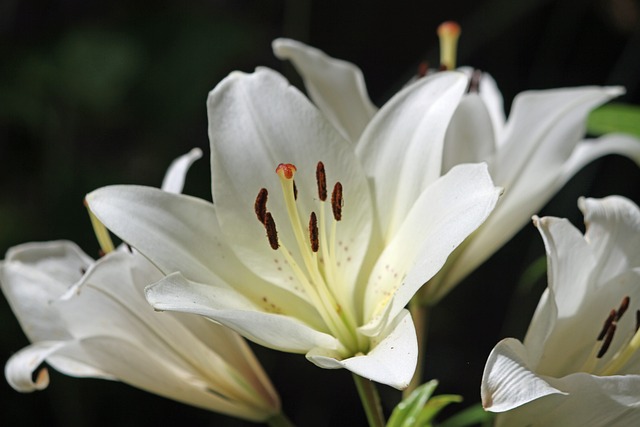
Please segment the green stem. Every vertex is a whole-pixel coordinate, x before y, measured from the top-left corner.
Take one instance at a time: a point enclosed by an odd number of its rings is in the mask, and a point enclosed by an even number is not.
[[[266,424],[271,427],[295,427],[295,423],[294,425],[283,412],[281,412],[266,420]]]
[[[353,374],[354,381],[356,385],[370,427],[384,427],[385,423],[379,396],[375,384],[371,381],[355,374]]]
[[[418,353],[416,370],[408,387],[403,392],[403,398],[407,397],[421,384],[424,364],[424,358],[427,336],[429,312],[429,306],[420,302],[419,295],[415,295],[409,303],[409,307],[413,320],[415,326],[418,345]]]

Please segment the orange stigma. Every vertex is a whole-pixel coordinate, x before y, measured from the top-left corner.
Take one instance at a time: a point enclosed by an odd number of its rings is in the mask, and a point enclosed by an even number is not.
[[[297,169],[294,164],[285,163],[281,163],[276,167],[276,172],[280,177],[288,180],[292,179]]]

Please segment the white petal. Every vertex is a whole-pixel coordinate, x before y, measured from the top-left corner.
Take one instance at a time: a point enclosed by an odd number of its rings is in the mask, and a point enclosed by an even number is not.
[[[281,253],[271,249],[262,223],[255,217],[255,199],[262,187],[269,190],[267,209],[271,212],[277,226],[278,238],[292,253],[298,264],[303,264],[284,201],[279,179],[274,171],[279,163],[292,163],[298,168],[295,177],[298,193],[296,205],[300,213],[303,231],[307,229],[310,214],[313,210],[320,216],[320,208],[331,218],[329,203],[319,203],[316,176],[317,161],[324,162],[329,192],[337,180],[343,185],[344,205],[342,219],[338,225],[338,236],[345,246],[337,252],[340,274],[345,284],[342,302],[350,304],[349,298],[370,238],[373,217],[368,184],[355,156],[352,145],[347,143],[310,102],[280,75],[268,69],[259,69],[253,74],[233,73],[219,84],[210,94],[208,99],[209,135],[211,141],[213,196],[221,231],[240,260],[257,275],[295,292],[298,282],[291,283],[294,276]]]
[[[99,219],[111,230],[146,256],[166,274],[178,271],[190,280],[230,289],[232,284],[236,291],[241,293],[256,306],[267,308],[273,304],[277,306],[289,306],[301,313],[301,318],[313,323],[318,316],[317,312],[308,305],[303,294],[280,288],[251,273],[237,258],[227,244],[219,228],[214,205],[193,197],[171,194],[151,187],[115,186],[98,189],[86,197],[89,206]],[[289,281],[284,283],[293,291],[295,285]]]
[[[490,74],[483,72],[481,76],[479,87],[479,95],[486,107],[488,111],[494,133],[494,139],[499,145],[504,141],[501,137],[505,124],[505,119],[504,104],[501,92],[499,90],[495,81]]]
[[[224,289],[188,281],[176,272],[146,289],[146,297],[150,304],[158,310],[177,311],[202,315],[231,328],[247,338],[262,345],[287,352],[304,353],[317,346],[334,349],[338,346],[337,340],[323,332],[314,329],[296,318],[278,314],[263,312],[232,289]]]
[[[5,367],[5,376],[9,384],[16,390],[22,392],[28,392],[45,389],[49,383],[49,376],[46,368],[41,369],[36,375],[35,382],[33,379],[34,372],[45,360],[50,355],[66,344],[62,341],[43,341],[24,348],[10,357]]]
[[[488,357],[483,374],[481,389],[482,404],[485,409],[492,412],[504,412],[551,394],[563,394],[563,392],[553,387],[544,379],[531,370],[525,347],[518,341],[509,337],[499,342]]]
[[[634,426],[640,424],[640,376],[636,375],[605,377],[597,377],[582,373],[576,373],[560,379],[548,379],[555,386],[568,394],[564,395],[550,395],[531,402],[509,412],[498,415],[496,425],[504,427],[526,425],[550,427],[589,427],[612,426]]]
[[[640,246],[640,208],[629,200],[618,196],[612,196],[602,199],[580,199],[578,204],[584,215],[584,220],[587,227],[585,238],[599,263],[593,269],[598,274],[595,280],[599,283],[603,283],[620,274],[632,268],[640,266],[640,254],[638,250]]]
[[[315,364],[323,368],[333,369],[344,368],[362,377],[400,389],[407,388],[415,370],[418,352],[416,334],[414,326],[408,311],[404,309],[379,337],[379,342],[372,343],[373,349],[365,355],[358,355],[341,361],[332,352],[321,349],[315,349],[308,353],[306,357]]]
[[[558,175],[564,163],[570,156],[575,146],[582,138],[585,132],[586,120],[590,111],[610,99],[623,93],[623,89],[616,87],[584,87],[576,88],[523,92],[516,97],[504,133],[504,147],[499,152],[495,162],[492,166],[492,175],[497,183],[504,186],[508,190],[515,190],[516,181],[523,189],[535,184],[535,180],[544,174]]]
[[[369,99],[361,70],[353,64],[345,61],[332,58],[320,50],[290,39],[279,38],[272,43],[274,54],[281,59],[287,59],[291,61],[304,80],[305,86],[311,99],[346,139],[356,143],[364,129],[375,113],[377,109]]]
[[[165,191],[175,193],[181,193],[183,189],[185,178],[188,171],[192,164],[197,160],[202,157],[202,150],[195,148],[188,153],[174,160],[169,167],[164,177],[161,188]]]
[[[425,188],[440,176],[444,136],[450,120],[462,96],[468,82],[463,74],[455,72],[442,72],[421,79],[397,93],[375,116],[365,130],[357,147],[357,153],[363,164],[366,174],[372,181],[383,234],[387,241],[400,225],[413,204]]]
[[[264,420],[275,413],[278,409],[264,405],[250,404],[247,400],[239,399],[237,394],[240,390],[240,384],[237,391],[232,388],[214,388],[205,380],[225,372],[211,370],[208,378],[206,365],[194,366],[182,366],[175,364],[162,353],[154,352],[138,343],[111,337],[93,337],[83,340],[82,344],[95,363],[108,368],[109,372],[122,381],[133,386],[168,398],[195,406],[245,419],[257,421]]]
[[[0,281],[2,290],[27,337],[33,342],[69,339],[70,336],[65,326],[50,304],[57,299],[74,283],[80,279],[83,273],[93,261],[72,242],[64,241],[54,241],[43,243],[29,243],[11,248],[7,253],[5,260],[0,266]]]
[[[603,156],[611,154],[617,154],[628,157],[639,165],[640,163],[640,139],[624,134],[608,134],[596,139],[592,139],[581,141],[576,147],[570,158],[564,165],[560,181],[562,186],[577,172],[592,161]]]
[[[478,94],[472,93],[463,97],[452,118],[445,137],[442,172],[446,174],[454,165],[465,163],[476,163],[486,161],[494,154],[496,147],[496,142],[490,116],[486,106]]]
[[[47,369],[43,368],[39,370],[34,381],[33,376],[38,367],[45,362],[49,364],[57,370],[67,375],[77,377],[89,377],[107,379],[116,379],[103,370],[92,365],[89,359],[74,339],[66,341],[41,341],[24,348],[13,355],[8,361],[5,367],[5,376],[9,384],[19,392],[30,392],[46,388],[49,383],[49,377]]]
[[[426,189],[409,212],[404,223],[400,227],[397,234],[383,252],[372,272],[367,287],[365,314],[367,320],[375,320],[375,316],[379,316],[391,296],[395,295],[391,303],[393,307],[390,314],[391,319],[406,305],[417,290],[433,276],[443,265],[453,250],[486,219],[495,205],[501,190],[493,185],[485,164],[468,164],[457,166]]]

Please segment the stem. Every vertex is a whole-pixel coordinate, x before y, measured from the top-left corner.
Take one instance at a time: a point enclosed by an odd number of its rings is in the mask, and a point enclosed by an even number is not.
[[[295,423],[294,425],[283,412],[281,412],[273,416],[266,421],[266,424],[271,427],[295,427]]]
[[[408,387],[403,392],[403,398],[407,397],[421,384],[424,364],[424,356],[427,338],[429,311],[429,306],[421,303],[418,295],[415,295],[410,302],[409,307],[413,320],[415,326],[418,345],[418,356],[416,370]]]
[[[384,427],[385,423],[379,396],[375,384],[371,381],[355,374],[353,374],[354,381],[356,385],[370,427]]]

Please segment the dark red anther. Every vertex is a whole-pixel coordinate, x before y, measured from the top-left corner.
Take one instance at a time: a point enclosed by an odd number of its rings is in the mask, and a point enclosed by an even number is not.
[[[611,325],[614,321],[616,316],[616,310],[612,309],[604,324],[602,329],[598,336],[597,341],[601,341],[605,336]]]
[[[607,351],[611,343],[614,334],[616,330],[616,324],[612,322],[608,329],[606,336],[602,345],[596,357],[599,359],[603,357]]]
[[[317,165],[316,172],[316,176],[318,191],[318,196],[321,201],[325,201],[327,197],[326,177],[325,170],[323,162],[319,161]]]
[[[317,218],[315,212],[312,212],[310,216],[309,225],[309,232],[311,248],[313,252],[318,252],[319,248],[319,238],[318,233]]]
[[[331,201],[333,214],[335,221],[340,221],[342,214],[343,198],[343,194],[342,184],[339,182],[337,182],[334,187],[332,194]]]
[[[266,212],[264,223],[270,245],[273,250],[278,250],[279,246],[276,227],[275,222],[270,212]]]
[[[268,197],[268,191],[263,187],[258,194],[254,205],[254,209],[259,222],[266,226],[266,218],[267,210],[266,206]]]
[[[617,312],[615,320],[616,322],[619,321],[623,314],[625,313],[629,306],[630,301],[630,297],[629,296],[625,296],[622,300]]]

